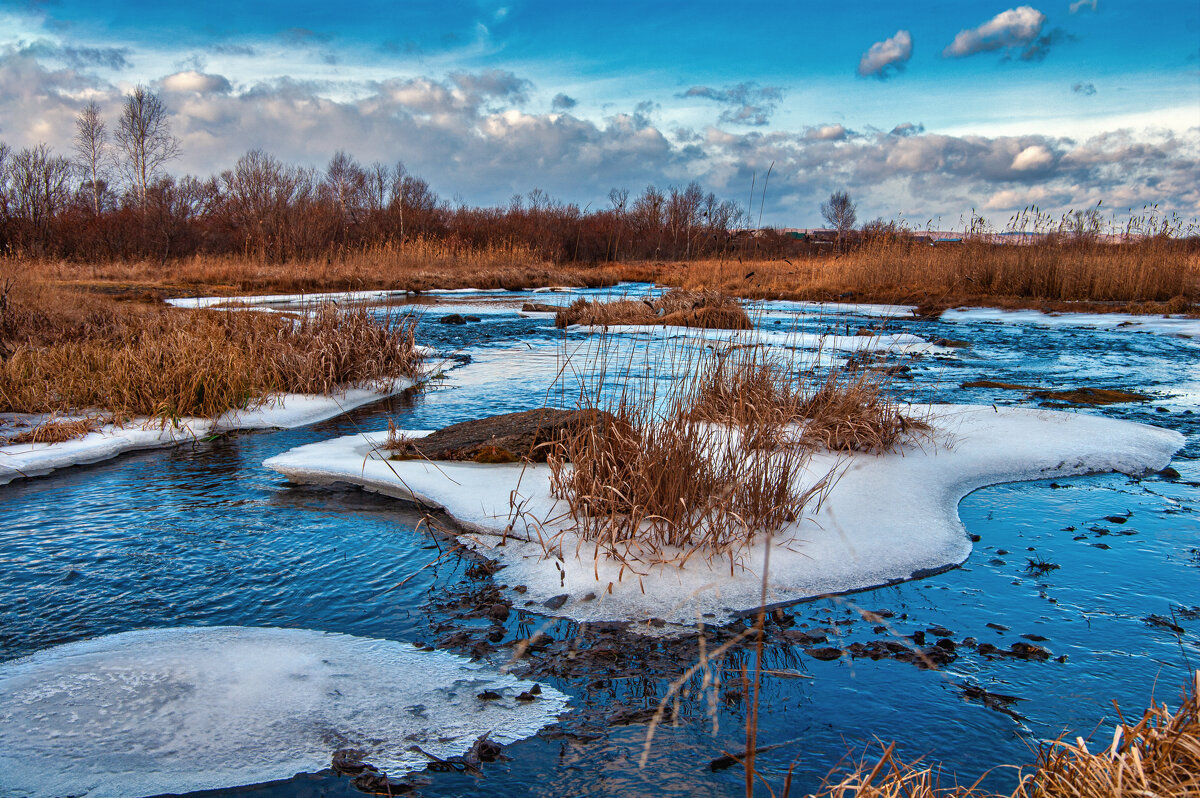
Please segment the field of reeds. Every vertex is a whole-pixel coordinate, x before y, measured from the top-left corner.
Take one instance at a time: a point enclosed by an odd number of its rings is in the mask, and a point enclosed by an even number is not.
[[[886,453],[929,430],[922,420],[907,417],[886,390],[886,376],[853,364],[820,368],[818,356],[809,363],[757,344],[713,350],[692,343],[668,349],[653,365],[623,363],[625,376],[607,393],[597,380],[580,382],[574,404],[593,413],[594,422],[565,435],[547,457],[553,493],[567,504],[575,533],[607,555],[622,560],[686,562],[693,554],[735,561],[754,539],[774,533],[813,509],[836,480],[837,467],[808,475],[810,458],[815,451]],[[610,369],[600,342],[595,362],[585,371],[603,373]],[[665,379],[629,379],[642,371]]]
[[[120,418],[144,416],[168,419],[186,416],[215,417],[230,409],[249,407],[270,394],[281,392],[324,394],[350,387],[417,375],[421,359],[413,341],[413,319],[397,317],[379,320],[365,310],[343,310],[323,305],[311,313],[291,314],[183,310],[159,305],[115,301],[104,297],[11,277],[0,284],[0,412],[58,414],[99,410]]]
[[[989,306],[1066,308],[1068,303],[1083,303],[1088,310],[1170,313],[1196,312],[1200,297],[1200,248],[1188,241],[1157,237],[1117,244],[1051,240],[1030,244],[997,244],[974,240],[933,246],[901,238],[878,238],[844,252],[766,259],[732,258],[680,263],[626,263],[616,270],[624,279],[647,279],[694,290],[715,290],[745,298],[899,303],[934,306],[972,304]]]
[[[295,293],[376,289],[421,291],[436,288],[503,288],[512,290],[554,285],[594,287],[613,284],[618,279],[606,268],[554,264],[539,257],[532,248],[519,244],[497,244],[479,247],[450,240],[421,238],[403,243],[385,243],[344,250],[317,258],[275,262],[235,255],[200,255],[164,262],[149,260],[113,260],[82,263],[63,260],[33,259],[20,261],[21,270],[39,279],[122,296],[154,298],[187,295],[230,295],[264,293]]]

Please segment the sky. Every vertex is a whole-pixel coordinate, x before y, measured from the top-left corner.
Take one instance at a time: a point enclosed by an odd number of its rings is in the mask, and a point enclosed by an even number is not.
[[[859,222],[878,217],[948,230],[977,212],[998,230],[1029,204],[1054,215],[1097,206],[1117,215],[1149,205],[1191,220],[1200,217],[1200,1],[1038,0],[1027,6],[1009,2],[691,3],[441,0],[437,2],[301,2],[218,0],[188,4],[145,0],[0,0],[0,140],[17,149],[44,142],[69,154],[76,113],[94,99],[112,128],[126,92],[143,83],[162,97],[182,146],[169,171],[207,176],[229,168],[249,149],[260,148],[285,161],[321,169],[339,149],[364,162],[402,163],[448,200],[476,205],[503,204],[536,188],[585,208],[609,207],[609,189],[681,186],[694,179],[723,198],[753,205],[753,220],[784,227],[821,226],[819,203],[843,189],[857,201]]]

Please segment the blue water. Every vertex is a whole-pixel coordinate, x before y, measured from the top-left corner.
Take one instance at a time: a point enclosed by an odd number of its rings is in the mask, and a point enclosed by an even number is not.
[[[667,643],[612,628],[582,628],[515,609],[501,630],[472,615],[504,575],[480,573],[477,559],[451,553],[405,504],[351,488],[294,486],[261,467],[262,460],[298,445],[388,425],[417,429],[541,405],[570,342],[547,318],[522,318],[515,310],[522,299],[547,300],[546,294],[443,298],[480,307],[480,323],[440,325],[441,308],[425,306],[418,339],[442,353],[444,378],[424,393],[393,399],[305,429],[231,435],[165,450],[143,452],[0,487],[0,661],[81,638],[142,628],[199,625],[285,626],[426,643],[465,653],[492,631],[497,649],[485,656],[497,666],[509,661],[508,642],[540,629],[580,653],[522,659],[516,667],[572,695],[575,710],[562,724],[506,750],[512,760],[485,766],[483,778],[430,772],[425,795],[742,795],[741,768],[711,772],[710,759],[743,749],[747,704],[741,678],[755,666],[753,645],[737,644],[711,667],[723,680],[713,703],[697,677],[683,684],[673,721],[659,726],[641,767],[647,724],[611,725],[620,708],[654,707],[698,655],[695,635]],[[888,659],[815,660],[775,622],[769,625],[760,697],[758,744],[788,743],[758,757],[759,770],[777,792],[789,767],[795,767],[794,795],[811,790],[832,766],[874,739],[897,740],[902,756],[927,756],[969,781],[1000,763],[1030,763],[1039,740],[1066,732],[1105,739],[1115,702],[1137,714],[1152,697],[1174,704],[1190,670],[1200,667],[1200,372],[1195,343],[1167,335],[1018,325],[881,320],[857,314],[797,313],[774,303],[759,316],[760,324],[841,333],[865,324],[972,344],[948,357],[897,358],[912,369],[894,390],[917,401],[1028,404],[1021,392],[958,388],[961,381],[984,379],[1058,387],[1118,387],[1152,394],[1150,403],[1085,410],[1181,430],[1189,442],[1174,464],[1183,478],[1100,476],[996,486],[975,492],[959,505],[968,532],[980,538],[965,566],[924,580],[791,607],[779,619],[788,629],[831,629],[827,645],[846,646],[942,626],[958,644],[968,637],[1006,649],[1025,635],[1043,636],[1048,662],[994,659],[959,644],[956,660],[935,671]],[[346,780],[326,772],[220,794],[294,796],[357,794]],[[1010,715],[963,696],[964,685],[1014,697]],[[881,632],[859,617],[859,609],[892,613]],[[1031,558],[1060,565],[1041,577],[1026,571]],[[1013,772],[999,769],[987,778],[997,788],[1012,784]],[[737,628],[710,631],[714,641],[730,638]],[[1180,632],[1147,618],[1168,619]]]

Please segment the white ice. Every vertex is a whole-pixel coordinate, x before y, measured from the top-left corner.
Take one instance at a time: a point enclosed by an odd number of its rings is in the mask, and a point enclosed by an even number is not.
[[[964,562],[972,548],[956,510],[960,500],[974,489],[997,483],[1114,471],[1136,474],[1164,468],[1184,441],[1175,431],[1087,414],[1019,408],[936,405],[931,408],[935,441],[884,456],[857,455],[840,464],[846,469],[817,514],[780,531],[770,544],[768,605],[879,586]],[[685,567],[639,567],[634,572],[594,552],[594,545],[576,538],[563,506],[549,495],[548,467],[451,462],[389,461],[373,450],[381,434],[351,436],[300,447],[263,463],[297,482],[344,482],[445,510],[464,527],[466,543],[504,564],[503,581],[510,586],[525,585],[528,593],[511,596],[518,606],[529,600],[540,607],[546,600],[566,593],[566,603],[554,613],[582,621],[662,619],[682,623],[692,622],[710,612],[719,621],[760,606],[761,576],[766,544],[756,544],[732,570],[728,559],[709,562],[694,556]],[[565,557],[558,567],[546,558],[537,538],[559,535]],[[832,454],[814,457],[807,480],[811,482],[840,463]]]
[[[373,388],[352,389],[333,395],[280,394],[269,397],[260,405],[245,409],[228,411],[215,420],[187,417],[172,423],[154,419],[134,419],[122,426],[107,424],[83,437],[59,443],[16,444],[0,446],[0,486],[23,477],[41,476],[61,468],[107,460],[129,451],[167,446],[227,431],[240,430],[299,427],[332,418],[355,408],[400,392],[412,386],[413,380],[402,378]]]
[[[420,650],[406,643],[306,630],[235,627],[198,627],[128,632],[55,647],[0,665],[0,797],[37,798],[85,794],[90,798],[122,798],[242,786],[328,769],[333,751],[344,748],[365,750],[366,760],[393,776],[424,768],[430,760],[410,747],[416,746],[439,758],[461,755],[484,733],[503,745],[525,738],[554,721],[567,705],[566,696],[546,686],[535,702],[517,702],[516,696],[533,685],[445,652]],[[486,689],[502,694],[499,700],[481,700],[476,696]]]
[[[939,318],[947,322],[988,322],[1019,325],[1024,324],[1051,327],[1081,327],[1101,329],[1121,329],[1136,332],[1146,332],[1200,339],[1200,319],[1157,315],[1138,315],[1118,313],[1047,313],[1037,310],[1004,310],[989,308],[959,308],[944,311]]]
[[[804,332],[797,330],[735,330],[680,327],[667,327],[656,325],[609,325],[602,328],[607,334],[646,335],[662,340],[700,340],[745,345],[759,344],[776,347],[795,349],[852,352],[888,352],[900,354],[954,354],[955,349],[937,345],[917,336],[905,333],[886,333],[870,335],[828,335]],[[589,329],[585,327],[572,326],[576,329]]]

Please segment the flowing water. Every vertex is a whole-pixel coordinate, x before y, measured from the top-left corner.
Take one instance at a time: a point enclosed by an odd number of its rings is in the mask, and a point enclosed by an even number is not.
[[[0,662],[69,641],[131,630],[185,626],[264,626],[319,630],[433,645],[503,666],[513,657],[512,641],[540,630],[552,640],[548,648],[512,662],[514,671],[571,695],[573,710],[561,723],[506,749],[509,760],[485,766],[483,776],[437,772],[419,792],[428,795],[742,795],[742,768],[710,769],[717,756],[742,750],[756,656],[751,642],[731,645],[707,670],[721,685],[705,689],[701,673],[680,683],[648,745],[648,715],[699,655],[696,630],[681,637],[647,637],[613,625],[583,627],[517,607],[501,622],[486,616],[504,576],[457,552],[405,504],[349,487],[295,486],[260,466],[264,459],[299,445],[388,425],[417,430],[544,404],[567,350],[587,334],[555,330],[551,318],[518,314],[522,300],[546,301],[548,294],[496,293],[426,299],[417,339],[439,352],[443,377],[421,394],[398,397],[304,429],[242,434],[134,454],[0,487]],[[890,363],[907,366],[893,390],[915,401],[1037,405],[1023,392],[958,386],[982,379],[1049,387],[1117,387],[1150,395],[1151,401],[1079,410],[1170,427],[1188,436],[1173,464],[1180,477],[1104,475],[994,486],[972,493],[958,508],[975,549],[963,567],[918,581],[794,606],[773,616],[767,628],[758,714],[758,745],[784,744],[758,756],[759,774],[778,792],[789,766],[795,769],[794,795],[810,791],[833,765],[875,740],[897,740],[900,755],[930,757],[970,781],[1001,763],[1030,763],[1039,741],[1065,732],[1102,739],[1115,716],[1112,702],[1135,714],[1153,698],[1174,704],[1189,673],[1200,665],[1200,342],[1170,333],[973,319],[931,322],[864,308],[767,303],[755,315],[761,328],[853,335],[862,326],[970,344],[935,355],[892,357]],[[954,641],[954,659],[936,670],[891,658],[814,659],[798,632],[828,638],[821,646],[843,647],[918,633]],[[214,794],[272,796],[357,795],[347,780],[328,771]],[[1023,640],[1050,651],[1045,661],[996,656],[984,643],[1005,650]],[[745,630],[747,622],[704,632],[709,649]],[[1003,767],[985,776],[991,787],[1010,787],[1016,775]],[[463,326],[439,323],[450,311],[479,316]],[[646,345],[649,336],[617,335],[613,346]],[[1039,575],[1027,568],[1032,560],[1060,566]],[[860,610],[876,612],[883,620],[863,620]]]

